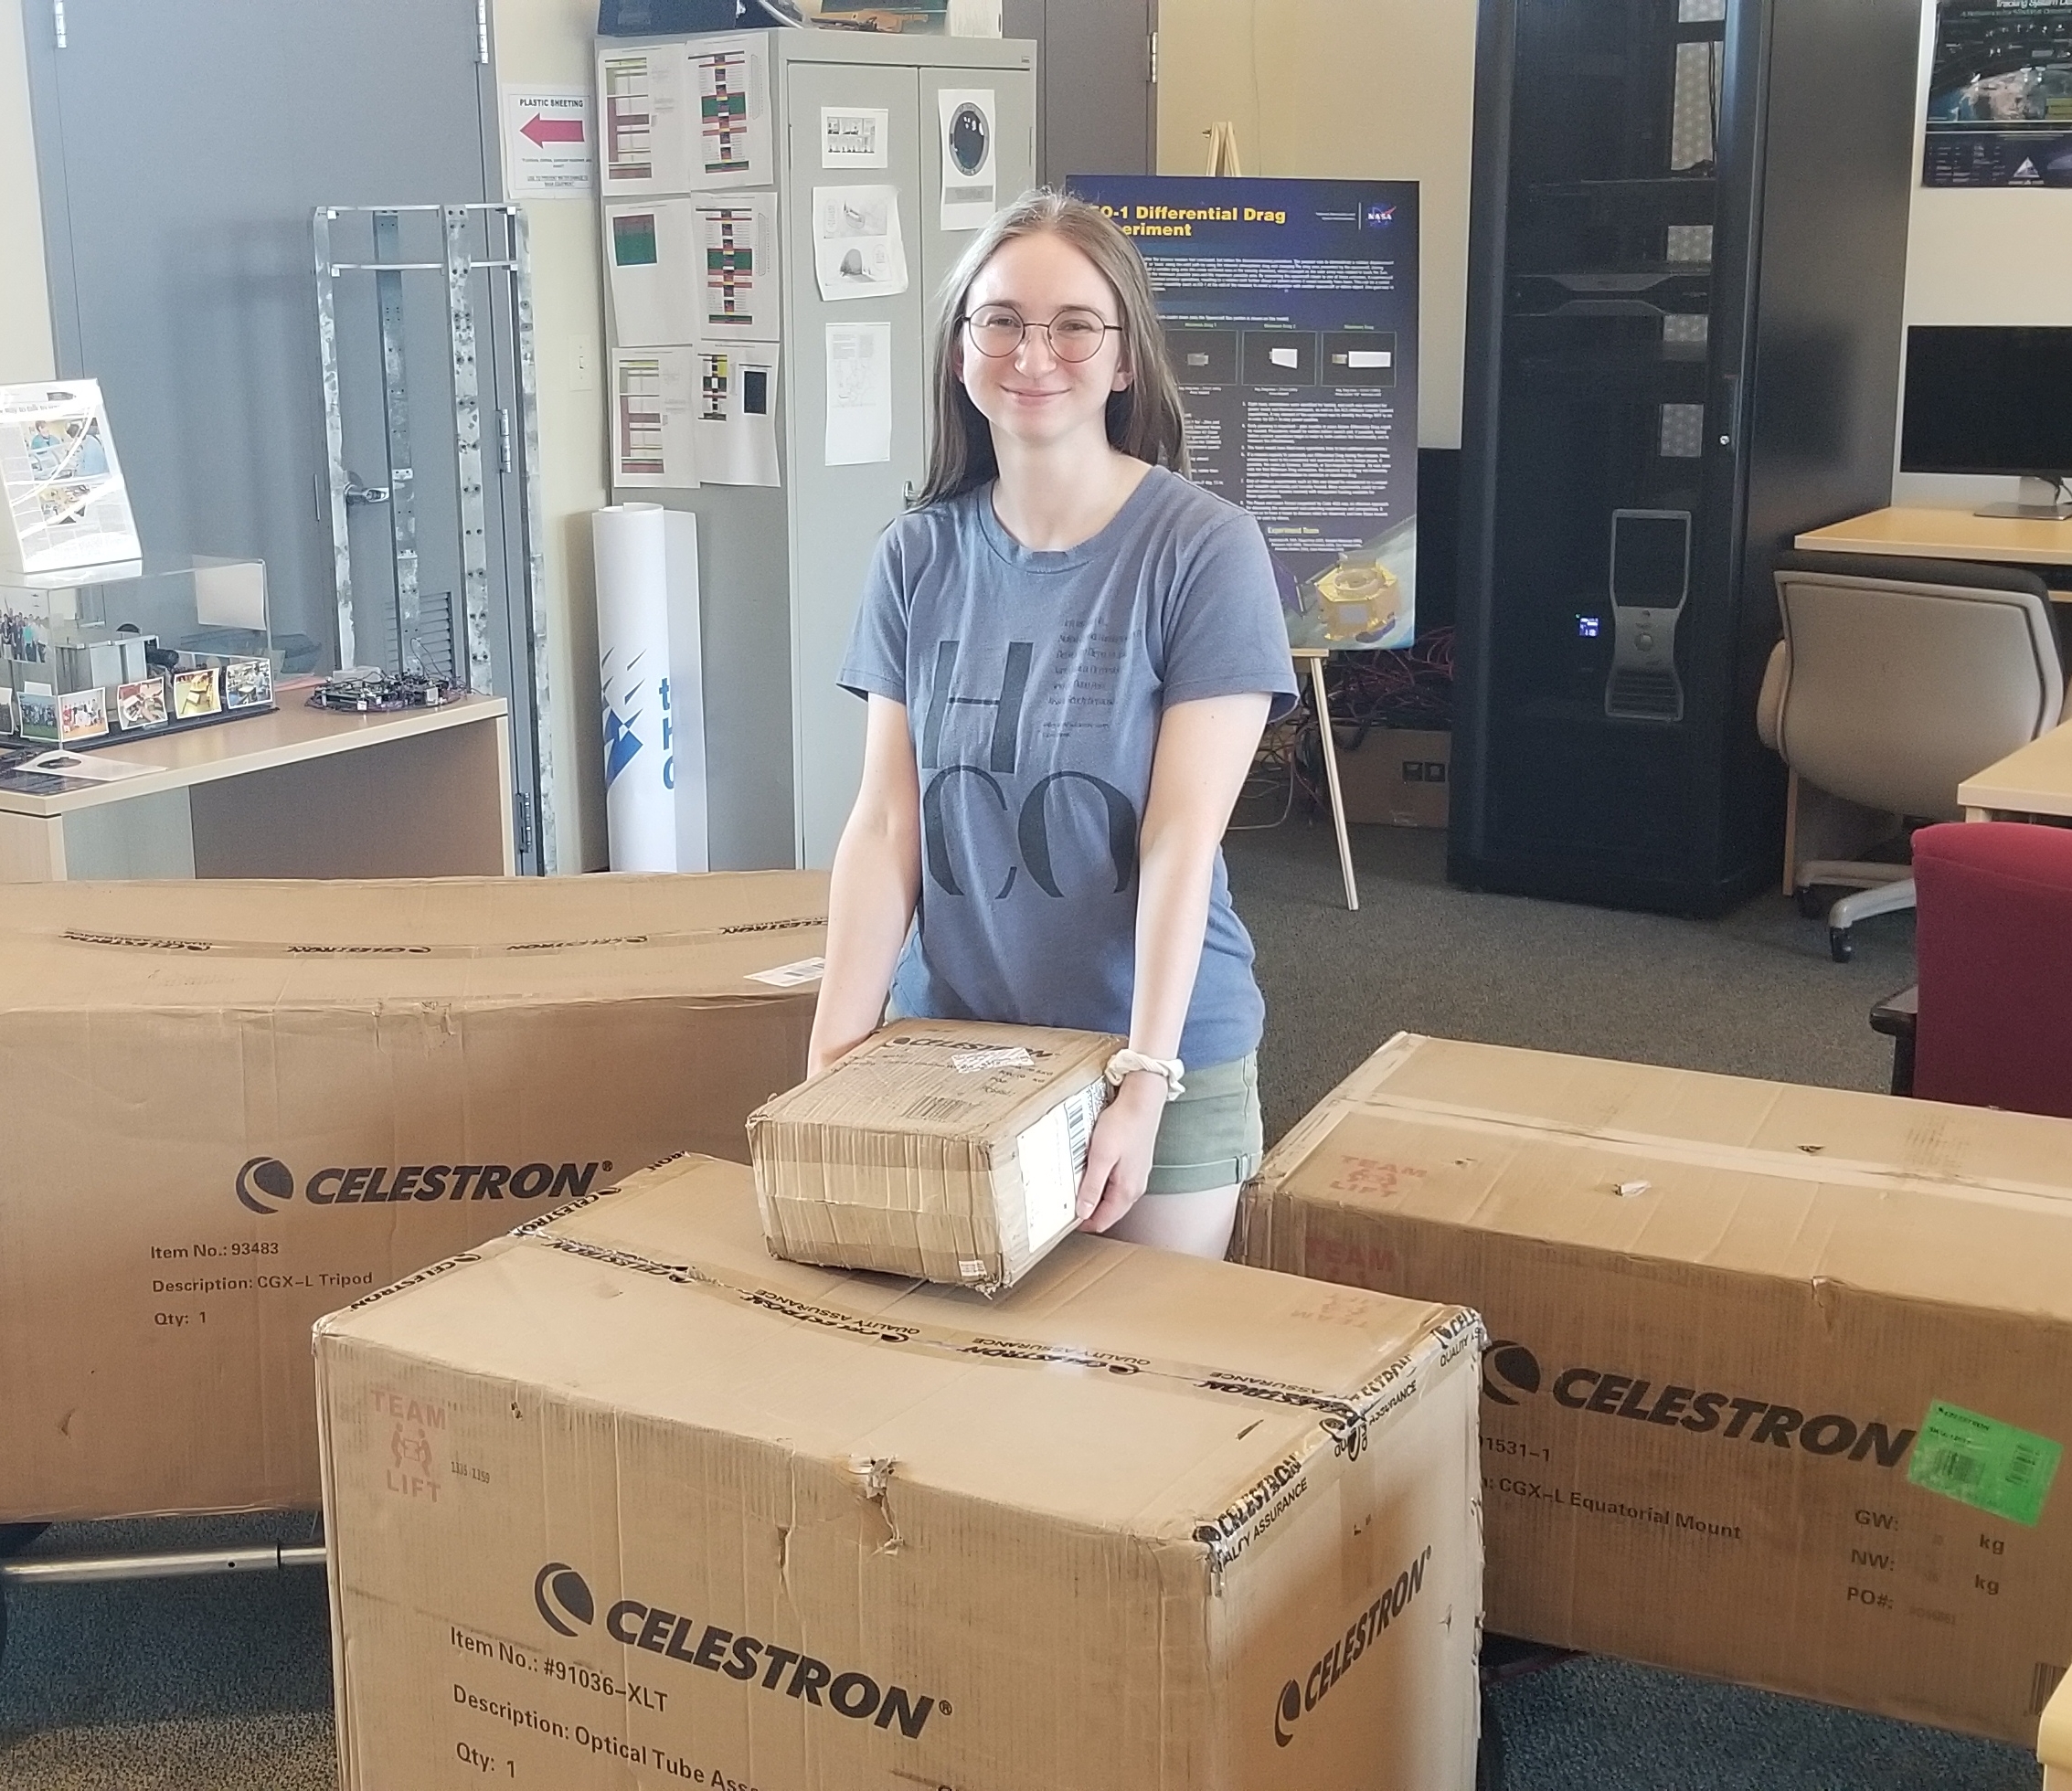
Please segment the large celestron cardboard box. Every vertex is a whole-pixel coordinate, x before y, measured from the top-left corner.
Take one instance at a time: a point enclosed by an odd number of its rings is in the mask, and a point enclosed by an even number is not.
[[[1482,1479],[1491,1628],[2028,1743],[2072,1652],[2072,1488],[2056,1470],[2072,1409],[2072,1121],[1400,1035],[1374,1056],[1277,1146],[1244,1200],[1238,1250],[1246,1261],[1419,1298],[1460,1299],[1485,1317]]]
[[[750,1154],[767,1239],[773,1252],[792,1261],[904,1274],[989,1292],[1013,1284],[1078,1224],[1076,1202],[1092,1130],[1108,1094],[1104,1066],[1128,1041],[1110,1034],[979,1023],[908,1021],[881,1030],[820,1075],[777,1097],[749,1118]]]
[[[343,1783],[348,1791],[517,1783],[565,1790],[683,1785],[792,1791],[952,1786],[1012,1791],[1463,1791],[1473,1784],[1480,1561],[1474,1510],[1479,1321],[1457,1307],[1407,1302],[1080,1235],[1066,1240],[1007,1297],[777,1261],[767,1253],[748,1169],[696,1157],[664,1166],[323,1319],[316,1339]]]
[[[0,893],[0,1078],[9,1103],[0,1131],[0,1521],[314,1506],[319,1491],[309,1333],[319,1314],[686,1147],[745,1157],[747,1114],[802,1074],[818,977],[809,964],[823,948],[824,874],[735,875],[345,883],[23,885]]]

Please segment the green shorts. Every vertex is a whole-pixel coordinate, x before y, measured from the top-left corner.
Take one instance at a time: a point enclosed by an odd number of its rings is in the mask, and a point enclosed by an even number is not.
[[[1188,1066],[1183,1079],[1185,1095],[1167,1106],[1157,1135],[1146,1192],[1150,1195],[1198,1192],[1244,1182],[1257,1171],[1263,1150],[1263,1125],[1258,1089],[1257,1052],[1239,1059],[1204,1067]]]

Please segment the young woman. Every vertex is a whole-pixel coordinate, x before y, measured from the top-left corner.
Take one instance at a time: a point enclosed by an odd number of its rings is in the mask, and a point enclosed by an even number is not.
[[[826,967],[809,1056],[817,1072],[895,1013],[1105,1030],[1129,1038],[1108,1072],[1117,1092],[1096,1127],[1078,1203],[1083,1228],[1209,1256],[1225,1253],[1240,1186],[1262,1149],[1255,1059],[1264,1016],[1248,936],[1232,910],[1219,843],[1266,720],[1293,703],[1293,672],[1265,542],[1249,515],[1185,480],[1180,402],[1142,260],[1099,209],[1047,192],[1023,198],[984,230],[951,277],[934,351],[934,446],[925,491],[880,541],[840,682],[869,702],[863,784],[834,859]]]

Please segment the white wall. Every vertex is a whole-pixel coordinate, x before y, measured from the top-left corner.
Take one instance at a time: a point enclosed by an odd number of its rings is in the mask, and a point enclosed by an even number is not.
[[[1415,180],[1420,183],[1419,446],[1459,447],[1475,16],[1474,0],[1159,0],[1158,168],[1164,174],[1201,174],[1209,125],[1223,119],[1234,122],[1245,175]]]
[[[27,90],[25,43],[25,7],[0,3],[0,385],[51,378],[55,369],[37,173]]]
[[[558,830],[558,867],[565,872],[601,868],[607,864],[594,586],[589,512],[607,502],[608,444],[600,366],[603,336],[599,217],[595,200],[535,198],[526,202],[530,227],[546,542],[545,560]],[[596,0],[494,0],[493,48],[498,84],[591,85]]]

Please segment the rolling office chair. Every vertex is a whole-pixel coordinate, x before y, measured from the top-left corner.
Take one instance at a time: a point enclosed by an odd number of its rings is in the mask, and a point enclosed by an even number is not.
[[[1915,906],[1909,865],[1845,857],[1833,848],[1861,850],[1907,820],[1960,820],[1959,783],[2058,725],[2067,695],[2045,586],[2033,575],[2001,567],[1919,559],[1787,553],[1780,556],[1774,577],[1785,631],[1767,668],[1758,715],[1759,735],[1786,760],[1794,779],[1785,875],[1804,906],[1810,891],[1826,885],[1855,889],[1828,910],[1831,951],[1838,962],[1850,958],[1850,928],[1864,917]]]

